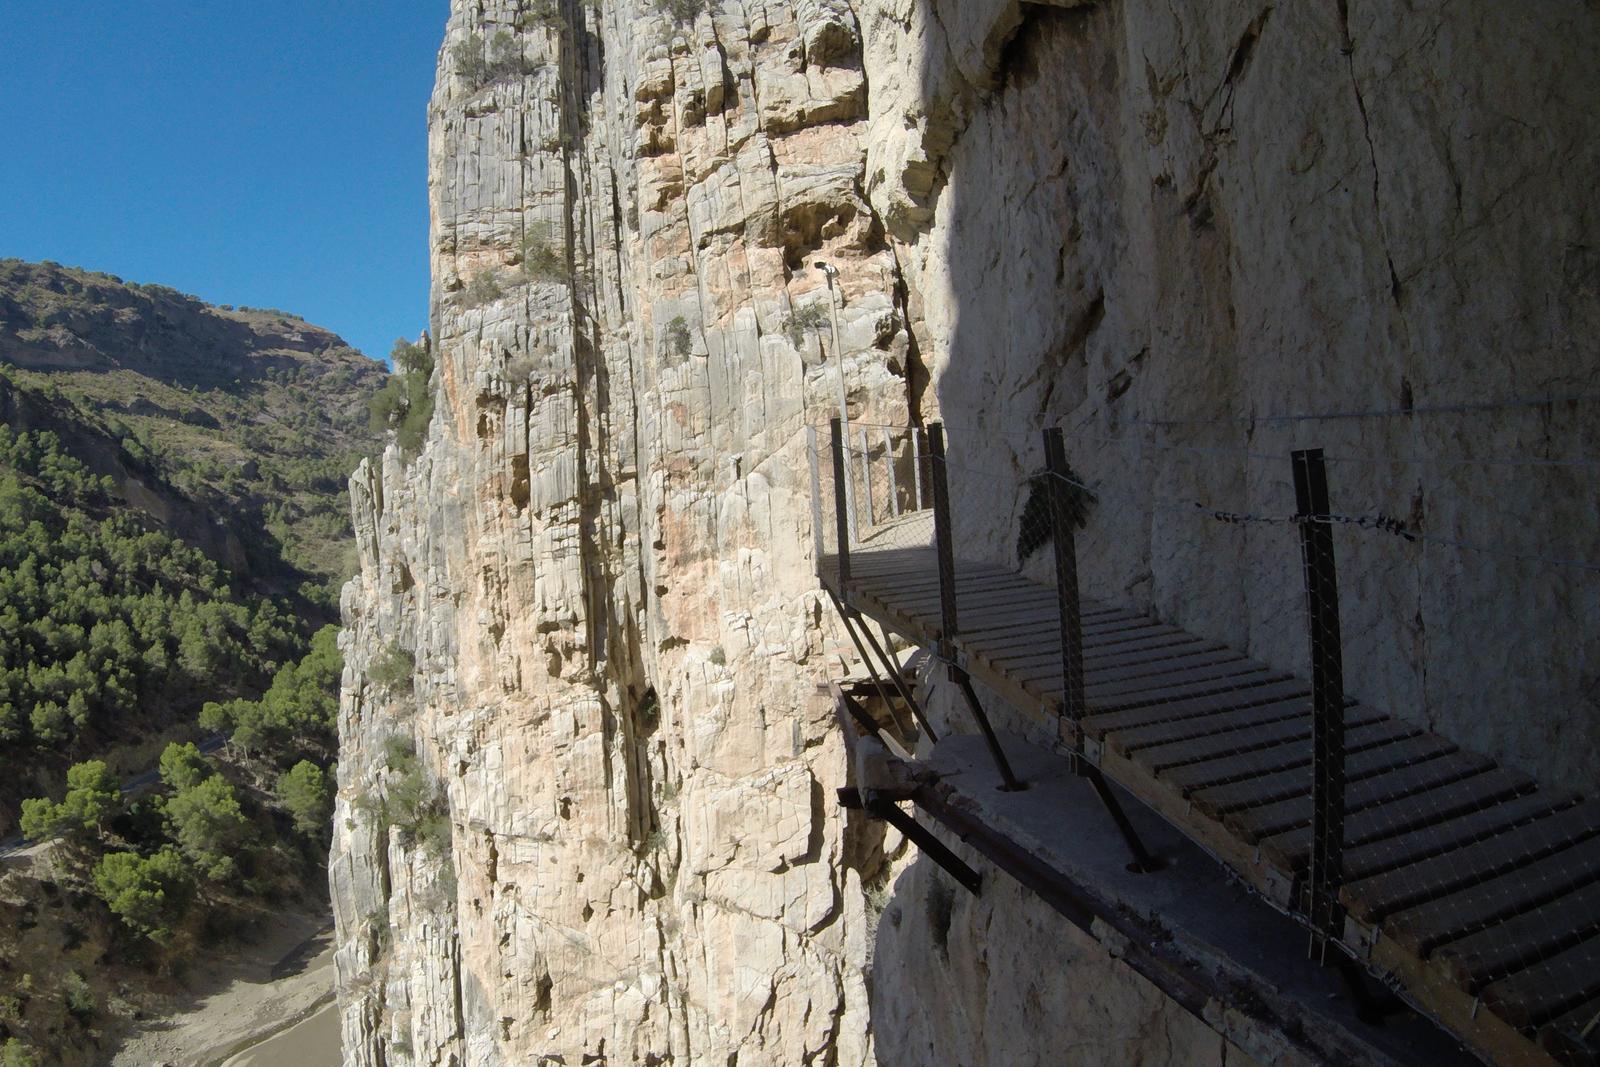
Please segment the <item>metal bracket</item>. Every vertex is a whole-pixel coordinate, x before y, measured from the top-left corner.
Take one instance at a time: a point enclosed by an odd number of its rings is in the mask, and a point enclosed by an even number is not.
[[[981,895],[982,875],[966,863],[912,816],[900,808],[894,800],[878,795],[864,795],[856,788],[842,788],[837,793],[841,806],[854,810],[864,810],[870,815],[890,823],[926,855],[954,878],[973,895]]]

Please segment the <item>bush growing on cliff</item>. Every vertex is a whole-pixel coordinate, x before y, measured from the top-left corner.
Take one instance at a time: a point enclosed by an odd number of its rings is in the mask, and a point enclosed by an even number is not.
[[[794,309],[784,318],[782,328],[794,347],[798,349],[804,345],[807,334],[818,331],[829,323],[828,310],[818,302],[801,308]]]
[[[517,17],[515,25],[520,30],[539,28],[554,30],[562,28],[566,23],[557,0],[525,0],[523,12]]]
[[[374,685],[391,692],[411,691],[415,669],[415,661],[413,655],[397,643],[392,643],[370,661],[367,672],[368,678]]]
[[[675,358],[675,362],[682,362],[690,356],[692,345],[692,336],[686,320],[683,316],[679,315],[670,320],[663,332],[663,339],[666,352]]]
[[[434,410],[434,403],[430,385],[433,363],[431,352],[427,347],[397,340],[391,354],[395,372],[368,404],[373,430],[392,430],[403,453],[413,455],[420,451]]]
[[[378,800],[362,797],[356,806],[372,817],[380,831],[397,830],[402,845],[420,846],[439,858],[450,856],[453,834],[446,799],[439,784],[431,778],[417,755],[414,741],[409,735],[393,734],[384,740],[384,758],[388,771],[384,791]]]
[[[529,228],[522,240],[519,250],[524,276],[531,282],[544,281],[562,283],[568,282],[570,277],[566,256],[557,246],[554,228],[548,225],[537,225]]]
[[[526,77],[534,73],[538,68],[525,54],[521,44],[513,33],[502,30],[497,32],[490,45],[489,52],[490,77],[497,80],[507,78]]]
[[[474,91],[488,82],[488,58],[485,43],[481,35],[472,34],[451,46],[451,53],[458,74],[467,85],[470,91]]]
[[[693,22],[699,15],[707,10],[708,5],[707,0],[653,0],[654,10],[667,16],[675,23],[683,25]]]
[[[477,308],[501,298],[505,294],[499,270],[491,267],[474,275],[461,291],[461,301],[464,307]]]
[[[498,80],[530,76],[538,67],[524,54],[521,44],[511,31],[500,30],[489,43],[481,35],[472,34],[452,45],[451,52],[458,74],[472,93]]]

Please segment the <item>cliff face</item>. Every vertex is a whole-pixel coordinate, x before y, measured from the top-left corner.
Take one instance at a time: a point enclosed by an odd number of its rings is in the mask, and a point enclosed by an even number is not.
[[[1568,406],[1531,406],[1491,421],[1235,422],[1241,414],[1402,408],[1591,391],[1594,369],[1579,347],[1600,322],[1593,206],[1596,12],[1574,1],[1511,13],[1492,3],[1278,5],[891,0],[732,0],[680,22],[669,4],[454,2],[430,117],[436,416],[419,457],[389,452],[351,480],[362,573],[347,589],[340,801],[332,863],[347,1063],[856,1063],[883,1062],[1019,1062],[1044,1045],[1073,1062],[1237,1062],[1213,1035],[1016,892],[950,903],[922,865],[895,881],[901,843],[837,810],[843,752],[826,698],[832,611],[814,588],[804,427],[838,408],[825,262],[839,270],[837,323],[852,419],[876,425],[943,415],[954,428],[953,462],[1017,475],[964,489],[960,536],[970,546],[1005,544],[1042,421],[1090,431],[1072,459],[1106,490],[1081,552],[1089,590],[1142,605],[1280,664],[1302,661],[1293,549],[1246,552],[1236,532],[1185,527],[1112,487],[1138,483],[1281,511],[1288,466],[1247,457],[1314,443],[1385,455],[1585,451],[1595,420]],[[1538,715],[1484,719],[1454,700],[1519,654],[1468,644],[1474,622],[1538,610],[1551,625],[1583,618],[1586,595],[1542,572],[1414,558],[1383,564],[1375,549],[1347,623],[1363,695],[1544,774],[1593,785],[1593,643],[1498,685]],[[1593,529],[1594,498],[1499,473],[1362,468],[1340,485],[1352,506],[1429,517],[1429,528],[1469,537],[1465,502],[1493,500],[1497,515],[1544,509],[1555,532]],[[397,792],[393,735],[413,738],[451,832],[424,834],[373,798]],[[412,681],[378,685],[368,667],[397,646],[415,661]],[[1163,447],[1235,451],[1229,463],[1150,461]]]

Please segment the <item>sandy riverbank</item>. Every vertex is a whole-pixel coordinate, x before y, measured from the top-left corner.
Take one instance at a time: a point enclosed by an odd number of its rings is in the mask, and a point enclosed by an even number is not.
[[[110,1062],[111,1067],[150,1067],[164,1063],[179,1067],[214,1067],[225,1062],[232,1067],[275,1067],[280,1063],[296,1067],[336,1067],[340,1062],[338,1015],[333,1005],[334,979],[332,932],[324,917],[286,916],[280,928],[244,956],[200,965],[215,974],[192,976],[191,987],[214,990],[162,1018],[142,1024],[127,1034]]]

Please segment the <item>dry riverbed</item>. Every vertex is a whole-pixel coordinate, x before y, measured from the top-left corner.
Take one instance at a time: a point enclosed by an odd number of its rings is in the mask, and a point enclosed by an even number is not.
[[[267,937],[226,957],[195,961],[185,983],[190,989],[203,990],[162,1017],[136,1025],[127,1033],[110,1062],[111,1067],[148,1067],[165,1064],[182,1067],[335,1067],[341,1063],[337,1012],[333,1005],[334,981],[332,930],[326,916],[286,915]]]

